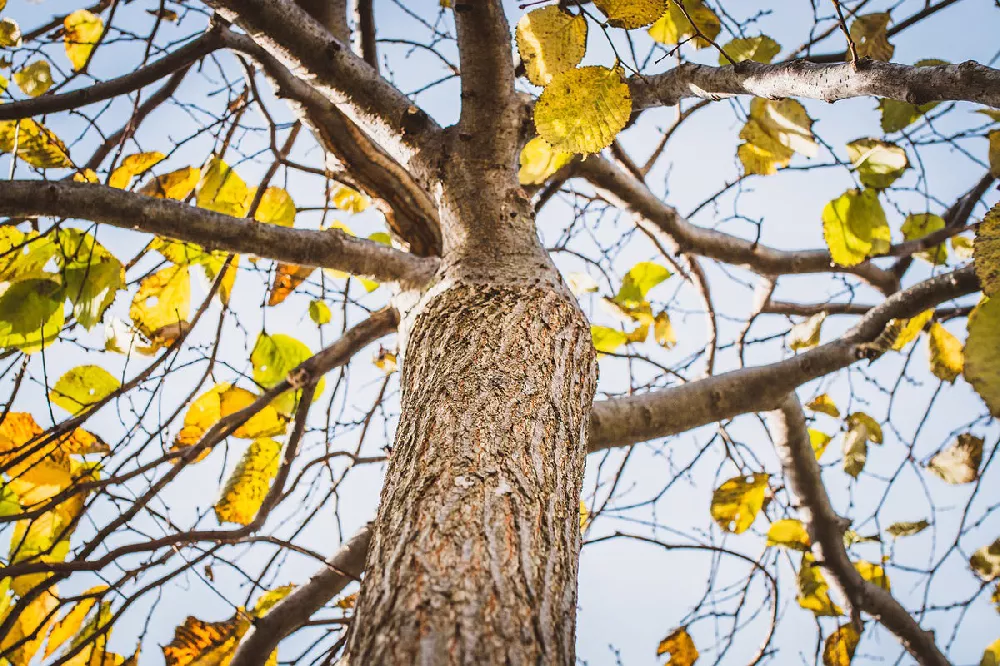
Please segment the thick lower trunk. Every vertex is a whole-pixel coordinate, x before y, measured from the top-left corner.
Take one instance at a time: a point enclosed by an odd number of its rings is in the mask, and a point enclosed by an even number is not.
[[[410,331],[403,370],[402,410],[344,664],[359,665],[408,664],[573,664],[578,560],[580,536],[578,511],[589,413],[596,381],[596,367],[589,327],[570,295],[542,286],[496,286],[458,282],[437,287],[420,308]]]

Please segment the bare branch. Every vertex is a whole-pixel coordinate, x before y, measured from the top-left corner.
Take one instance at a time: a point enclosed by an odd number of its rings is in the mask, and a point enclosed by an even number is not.
[[[1000,109],[1000,71],[971,61],[960,64],[919,67],[863,59],[854,66],[850,63],[838,64],[817,64],[802,60],[773,64],[763,64],[747,60],[733,66],[717,67],[686,63],[661,74],[632,79],[630,83],[634,109],[639,110],[656,106],[670,106],[687,97],[718,99],[736,95],[753,95],[770,99],[790,97],[812,98],[831,102],[842,99],[865,96],[875,96],[918,104],[936,101],[970,101]]]
[[[242,639],[233,655],[230,666],[263,666],[281,640],[299,628],[351,582],[359,579],[363,570],[371,536],[370,524],[366,524],[304,584],[294,590],[263,617],[257,619]]]
[[[831,587],[837,588],[848,602],[855,624],[860,626],[860,615],[862,611],[871,615],[895,635],[918,663],[927,666],[946,666],[950,663],[936,645],[933,632],[924,630],[903,606],[886,590],[865,580],[854,567],[844,545],[844,533],[849,522],[838,515],[833,507],[822,479],[821,469],[811,445],[801,404],[794,393],[789,393],[781,402],[779,409],[769,413],[768,418],[774,430],[774,440],[789,487],[800,503],[799,512],[808,530],[817,562],[829,575]]]
[[[0,215],[17,216],[47,216],[83,219],[195,243],[207,248],[255,255],[288,263],[336,269],[386,282],[401,282],[410,285],[423,285],[436,268],[437,261],[418,257],[375,242],[349,236],[337,230],[319,231],[292,229],[228,216],[169,200],[153,198],[134,193],[93,184],[28,180],[0,182]]]
[[[868,262],[851,267],[835,266],[827,250],[784,251],[772,248],[724,233],[699,227],[687,221],[673,208],[660,201],[645,184],[603,159],[593,156],[581,162],[579,173],[618,204],[641,217],[639,224],[674,251],[699,255],[747,268],[762,275],[772,275],[826,272],[843,272],[857,275],[884,293],[891,293],[898,289],[898,281],[895,275]]]
[[[863,344],[875,340],[892,318],[906,318],[946,301],[978,291],[979,286],[972,267],[967,267],[935,277],[896,293],[871,310],[843,337],[787,359],[765,366],[740,369],[690,383],[640,395],[596,402],[592,412],[588,450],[592,452],[601,449],[627,445],[676,434],[745,413],[767,411],[775,408],[787,394],[800,385],[846,367],[864,358]]]

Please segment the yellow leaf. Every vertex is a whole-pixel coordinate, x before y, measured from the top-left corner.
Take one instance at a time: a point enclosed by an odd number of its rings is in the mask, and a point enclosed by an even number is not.
[[[623,345],[628,341],[628,336],[621,331],[604,326],[592,325],[591,329],[594,347],[598,353],[614,353]]]
[[[736,477],[728,480],[714,491],[711,504],[711,515],[718,525],[725,531],[739,534],[745,532],[753,523],[757,515],[762,509],[768,489],[769,474],[758,473],[743,477]]]
[[[49,62],[45,60],[36,60],[13,74],[14,80],[23,92],[30,97],[37,97],[45,93],[53,84]]]
[[[370,203],[369,199],[361,193],[349,187],[341,185],[331,193],[331,202],[336,209],[353,214],[361,213],[369,207]]]
[[[311,275],[315,268],[279,263],[277,267],[275,277],[271,287],[268,302],[268,306],[278,305],[282,302],[303,282]]]
[[[852,22],[849,32],[851,38],[854,43],[859,57],[869,57],[875,60],[884,61],[889,61],[894,53],[894,46],[888,42],[887,33],[887,28],[891,15],[887,12],[859,16]],[[848,50],[846,59],[850,60],[852,54]]]
[[[925,530],[931,524],[926,520],[908,521],[892,523],[885,531],[894,538],[898,538],[915,535]]]
[[[199,182],[201,177],[201,170],[194,167],[184,167],[184,168],[156,177],[140,188],[139,193],[148,196],[159,198],[165,198],[177,200],[184,200],[192,193]]]
[[[28,118],[17,121],[0,121],[0,153],[14,153],[16,144],[17,156],[32,166],[40,168],[68,168],[73,166],[66,146],[52,131],[32,119]]]
[[[17,47],[21,45],[21,33],[19,25],[13,19],[7,18],[3,18],[0,22],[0,47]]]
[[[556,149],[576,153],[596,153],[608,146],[625,126],[631,116],[632,102],[628,85],[623,83],[620,72],[601,67],[591,66],[566,71],[555,76],[543,92],[535,106],[534,116],[537,132]]]
[[[294,201],[286,190],[276,187],[268,187],[265,191],[254,215],[255,219],[260,222],[274,224],[285,227],[292,227],[295,221],[296,211]],[[248,204],[253,198],[256,191],[251,191],[248,195],[249,199]]]
[[[560,169],[571,161],[573,157],[573,153],[555,150],[546,140],[540,137],[535,137],[525,145],[520,154],[519,182],[523,185],[539,185],[543,183]]]
[[[262,617],[271,611],[278,603],[284,599],[295,589],[296,585],[288,584],[267,591],[260,596],[255,603],[251,612],[254,617]]]
[[[283,381],[294,368],[312,356],[311,350],[303,342],[284,334],[269,334],[262,332],[256,340],[250,359],[254,369],[254,381],[268,389]],[[274,400],[275,407],[282,413],[291,413],[294,409],[300,391],[289,390]],[[322,377],[316,385],[315,395],[322,393],[325,382]]]
[[[558,5],[551,5],[527,13],[518,21],[515,32],[516,43],[528,80],[536,86],[547,86],[555,75],[574,68],[579,64],[585,54],[588,28],[586,19],[580,14],[574,15],[562,10]]]
[[[102,19],[98,16],[85,9],[79,9],[66,16],[64,23],[64,32],[65,50],[74,70],[80,71],[86,64],[103,33],[104,27]]]
[[[878,189],[885,189],[901,176],[909,166],[908,159],[905,150],[895,144],[871,138],[857,140],[847,144],[847,151],[852,164],[858,173],[861,183],[867,187]]]
[[[183,426],[175,440],[176,447],[185,447],[195,445],[207,431],[218,421],[251,405],[257,400],[258,396],[248,390],[225,383],[220,383],[194,400],[189,407],[184,419]],[[245,439],[255,439],[280,435],[284,433],[287,427],[287,419],[278,413],[273,405],[266,405],[233,432],[232,436]]]
[[[936,214],[921,213],[907,216],[901,228],[902,233],[907,241],[919,239],[945,227],[945,220]],[[946,264],[948,255],[947,246],[942,242],[935,247],[919,252],[914,255],[933,264],[939,265]]]
[[[648,307],[646,300],[648,292],[671,276],[671,272],[664,267],[653,262],[639,262],[632,267],[625,276],[619,290],[614,299],[615,303],[626,308]]]
[[[799,102],[789,99],[775,101],[755,97],[751,102],[749,117],[739,136],[744,142],[737,151],[746,173],[766,175],[775,173],[778,167],[787,166],[795,152],[811,157],[815,156],[818,150],[811,128],[814,122]]]
[[[962,372],[964,363],[963,346],[960,341],[939,323],[935,322],[931,325],[929,339],[931,371],[935,376],[944,381],[953,382]]]
[[[668,653],[670,658],[666,666],[692,666],[699,657],[699,653],[693,640],[685,626],[674,631],[660,642],[657,648],[657,657]]]
[[[931,458],[927,464],[927,468],[948,484],[961,484],[973,482],[978,478],[980,465],[982,461],[984,440],[969,433],[958,434],[957,440]]]
[[[662,16],[667,10],[667,0],[595,0],[595,6],[606,15],[608,25],[618,28],[633,29],[649,25]]]
[[[582,500],[580,500],[579,507],[579,520],[581,533],[585,531],[589,525],[591,519],[591,515],[586,503]]]
[[[841,626],[825,640],[823,654],[823,666],[850,666],[857,647],[860,642],[860,635],[851,624]]]
[[[86,168],[74,174],[72,178],[74,182],[95,184],[101,181],[94,170]]]
[[[863,560],[860,560],[853,563],[854,567],[863,579],[887,591],[891,589],[890,582],[885,572],[883,567],[877,564]]]
[[[781,50],[780,45],[773,39],[765,34],[756,37],[746,38],[738,38],[731,41],[723,47],[724,53],[737,63],[749,60],[766,64],[770,63]],[[730,60],[720,53],[719,58],[719,64],[723,66],[731,65]]]
[[[974,573],[985,582],[989,582],[1000,577],[1000,539],[998,539],[991,544],[982,547],[975,551],[970,558],[970,566]]]
[[[51,588],[36,596],[17,617],[7,635],[0,638],[0,651],[13,666],[25,666],[38,652],[48,630],[55,618],[58,605],[55,588]]]
[[[816,346],[820,343],[821,327],[827,315],[826,312],[821,312],[810,317],[804,321],[792,327],[789,333],[789,347],[794,351],[811,348]]]
[[[380,350],[374,355],[373,360],[374,365],[384,372],[387,375],[397,371],[397,355],[391,351],[380,346]]]
[[[110,175],[108,185],[113,188],[124,189],[128,187],[133,177],[141,175],[167,157],[162,152],[143,152],[125,157],[117,168]]]
[[[868,433],[866,427],[862,424],[858,424],[850,429],[845,435],[842,446],[843,458],[843,465],[846,473],[856,478],[864,468],[867,459],[868,441]]]
[[[993,130],[988,135],[989,147],[988,154],[988,158],[990,166],[990,172],[995,176],[1000,177],[1000,130]]]
[[[99,402],[119,389],[122,383],[102,367],[95,365],[82,365],[71,370],[62,375],[49,393],[49,397],[52,402],[73,414],[77,414],[84,410],[91,405]]]
[[[974,264],[977,277],[986,296],[993,296],[1000,292],[1000,203],[996,203],[990,210],[979,225],[977,229],[973,248]],[[953,244],[961,237],[956,237],[952,239]]]
[[[905,320],[894,320],[890,321],[889,327],[894,327],[893,330],[894,341],[891,348],[896,351],[901,351],[911,342],[917,338],[926,325],[932,318],[934,313],[934,309],[929,309],[922,312],[915,317]]]
[[[1000,416],[1000,366],[997,362],[997,351],[1000,347],[1000,297],[984,298],[970,314],[968,321],[968,335],[965,347],[964,377],[983,399],[993,416]]]
[[[79,631],[88,615],[97,603],[101,594],[108,589],[108,585],[98,585],[87,590],[79,596],[85,597],[75,604],[53,627],[49,635],[43,656],[48,657]]]
[[[712,45],[709,40],[714,40],[719,34],[721,30],[721,22],[715,13],[704,4],[703,0],[684,0],[684,7],[694,23],[686,17],[676,1],[670,0],[668,10],[649,29],[649,34],[655,41],[665,44],[679,44],[689,38],[693,38],[690,42],[696,50]]]
[[[812,411],[826,414],[835,418],[839,418],[841,414],[833,399],[828,394],[824,393],[817,396],[812,400],[806,404],[806,407]]]
[[[328,323],[332,320],[332,314],[328,305],[324,301],[316,299],[310,302],[308,309],[308,312],[311,320],[318,325],[322,325]]]
[[[673,348],[677,342],[676,334],[674,330],[669,316],[666,309],[657,315],[654,321],[654,335],[658,344],[668,349]]]
[[[811,446],[818,461],[821,458],[832,438],[831,436],[821,431],[811,428],[807,428]]]
[[[73,313],[78,323],[89,330],[103,319],[104,314],[112,304],[118,291],[125,287],[125,274],[121,262],[91,235],[76,229],[60,229],[58,236],[58,245],[55,258],[59,267],[67,297],[73,305]]]
[[[879,423],[869,415],[863,412],[854,412],[847,417],[847,423],[850,428],[864,427],[866,436],[868,440],[876,444],[883,444],[883,432]]]
[[[61,331],[65,320],[64,303],[65,293],[62,285],[51,279],[26,279],[9,286],[0,296],[0,348],[17,348],[29,354],[40,350],[55,340]]]
[[[343,596],[337,599],[334,603],[334,605],[343,610],[349,610],[354,608],[359,594],[357,591]]]
[[[816,616],[839,616],[843,614],[842,609],[833,602],[829,595],[829,586],[810,552],[803,555],[797,579],[798,591],[797,601],[802,608],[813,611]]]
[[[205,166],[204,173],[196,195],[196,206],[235,217],[244,217],[247,211],[249,191],[248,187],[239,175],[221,159],[213,157]]]
[[[824,236],[834,262],[842,266],[852,266],[860,263],[870,256],[885,253],[890,247],[890,230],[881,204],[874,190],[850,190],[827,204],[823,211]]]
[[[227,481],[221,496],[215,506],[215,513],[219,522],[231,522],[246,526],[250,524],[256,516],[279,468],[281,460],[282,444],[270,438],[261,438],[253,441],[248,448]]]
[[[187,323],[190,307],[190,280],[189,271],[186,266],[173,266],[161,270],[143,280],[129,310],[129,316],[143,335],[151,341],[160,341],[168,344],[180,334],[177,325]]]
[[[173,640],[162,648],[166,666],[223,666],[228,663],[236,646],[251,624],[249,616],[238,610],[235,616],[228,620],[219,622],[205,622],[193,616],[188,616],[183,624],[176,628]]]
[[[988,646],[984,652],[980,662],[980,666],[1000,666],[1000,639],[999,639]]]
[[[802,522],[796,519],[784,519],[772,523],[767,534],[767,546],[779,546],[802,551],[808,551],[812,545],[807,531]]]

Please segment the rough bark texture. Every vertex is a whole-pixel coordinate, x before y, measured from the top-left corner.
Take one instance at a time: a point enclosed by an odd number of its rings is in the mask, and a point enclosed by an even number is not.
[[[469,282],[441,284],[427,295],[410,332],[402,379],[402,409],[345,663],[354,664],[573,664],[574,656],[577,575],[580,540],[578,501],[582,479],[590,406],[596,383],[596,365],[588,325],[574,302],[559,290],[520,284],[498,286]]]

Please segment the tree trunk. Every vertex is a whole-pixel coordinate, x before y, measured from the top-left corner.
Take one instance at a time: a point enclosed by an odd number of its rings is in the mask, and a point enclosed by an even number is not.
[[[475,280],[444,281],[426,295],[410,331],[403,368],[401,415],[344,664],[359,665],[408,664],[573,664],[578,560],[580,544],[579,505],[589,413],[596,382],[596,366],[589,327],[569,292],[521,276],[505,285]]]

